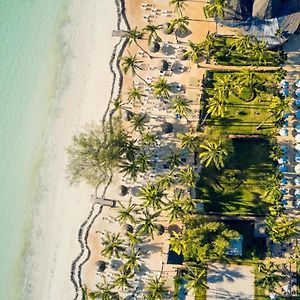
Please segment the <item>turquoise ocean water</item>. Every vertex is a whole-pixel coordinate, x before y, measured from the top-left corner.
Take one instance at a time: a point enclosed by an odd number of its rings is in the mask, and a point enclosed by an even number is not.
[[[56,77],[61,61],[61,53],[59,47],[59,30],[65,21],[67,0],[0,0],[0,180],[0,238],[0,299],[20,299],[20,294],[23,271],[22,266],[23,257],[29,242],[33,206],[37,200],[39,165],[41,161],[45,138],[45,131],[50,122],[49,117],[51,108],[54,104],[52,98],[54,94]]]

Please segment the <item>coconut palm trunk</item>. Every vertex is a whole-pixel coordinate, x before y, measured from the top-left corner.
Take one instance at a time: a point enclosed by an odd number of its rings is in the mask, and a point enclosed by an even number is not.
[[[274,117],[274,113],[271,114],[264,120],[256,127],[256,130],[259,130],[273,115]]]

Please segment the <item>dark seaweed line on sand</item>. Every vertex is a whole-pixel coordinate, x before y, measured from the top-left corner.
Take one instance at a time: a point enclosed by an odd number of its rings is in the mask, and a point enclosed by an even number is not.
[[[74,300],[78,299],[79,293],[79,287],[81,290],[82,286],[81,271],[83,266],[88,260],[90,258],[91,252],[87,244],[87,238],[88,238],[90,229],[94,222],[101,213],[102,211],[102,206],[94,217],[88,227],[85,235],[83,240],[83,236],[82,238],[84,228],[91,218],[93,214],[94,210],[94,204],[88,216],[85,220],[81,225],[78,234],[78,241],[80,245],[81,250],[79,254],[73,261],[71,267],[71,274],[70,279],[74,287],[75,291],[75,295]],[[113,98],[114,90],[117,78],[116,72],[114,70],[113,66],[116,56],[117,49],[122,42],[122,37],[120,40],[114,47],[112,55],[110,60],[109,65],[110,70],[113,75],[113,79],[112,86],[110,94],[110,99],[106,110],[104,114],[102,122],[104,123],[107,117],[108,112]],[[128,31],[131,28],[126,15],[126,11],[125,0],[114,0],[117,8],[117,29],[120,30],[121,20],[123,19]],[[128,42],[127,38],[123,43],[117,57],[116,65],[119,75],[118,91],[117,96],[118,97],[120,96],[123,84],[123,74],[120,65],[120,58],[123,54]],[[78,278],[78,282],[76,281],[75,276],[76,266],[79,261],[84,254],[86,248],[88,252],[86,259],[78,266],[78,270],[77,274]],[[104,190],[103,197],[107,189],[107,188],[111,181],[110,181]]]

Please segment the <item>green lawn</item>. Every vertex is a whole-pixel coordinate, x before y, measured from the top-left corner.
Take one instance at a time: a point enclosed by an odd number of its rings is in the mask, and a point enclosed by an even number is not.
[[[232,42],[234,41],[234,37],[218,36],[215,41],[215,45],[216,51],[214,52],[214,56],[218,65],[231,65],[240,66],[255,65],[278,66],[286,61],[282,52],[267,50],[265,58],[266,64],[263,62],[259,62],[257,58],[252,55],[251,50],[247,51],[247,53],[242,54],[236,51],[234,46],[230,52],[229,51],[232,46]]]
[[[211,117],[209,116],[205,122],[205,129],[213,128],[213,131],[216,131],[226,135],[227,134],[254,135],[252,134],[268,135],[272,135],[275,129],[273,123],[274,119],[270,118],[263,126],[260,130],[256,130],[256,127],[269,116],[268,108],[270,96],[266,91],[262,91],[262,98],[256,97],[251,101],[245,101],[238,97],[234,94],[230,94],[228,100],[227,109],[223,118],[217,117]],[[234,75],[238,74],[238,72],[207,71],[207,75],[209,79],[206,88],[206,92],[208,98],[214,95],[214,83],[218,77],[220,78],[230,73]],[[258,77],[270,81],[272,80],[272,73],[264,72],[257,72]],[[245,89],[244,93],[245,99],[248,92]]]
[[[204,201],[205,212],[221,213],[229,215],[236,215],[255,214],[262,215],[266,214],[269,203],[262,197],[265,192],[264,183],[266,179],[275,168],[269,157],[269,143],[264,139],[233,139],[233,143],[234,153],[223,170],[219,171],[213,168],[203,168],[200,179],[198,183],[197,190],[198,198]]]

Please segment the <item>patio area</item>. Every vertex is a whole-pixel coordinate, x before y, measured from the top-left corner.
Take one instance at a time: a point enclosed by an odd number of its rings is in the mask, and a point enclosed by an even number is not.
[[[209,288],[207,291],[207,300],[224,299],[229,299],[254,300],[254,280],[253,267],[249,266],[227,265],[215,263],[208,266],[207,273],[207,284]]]

